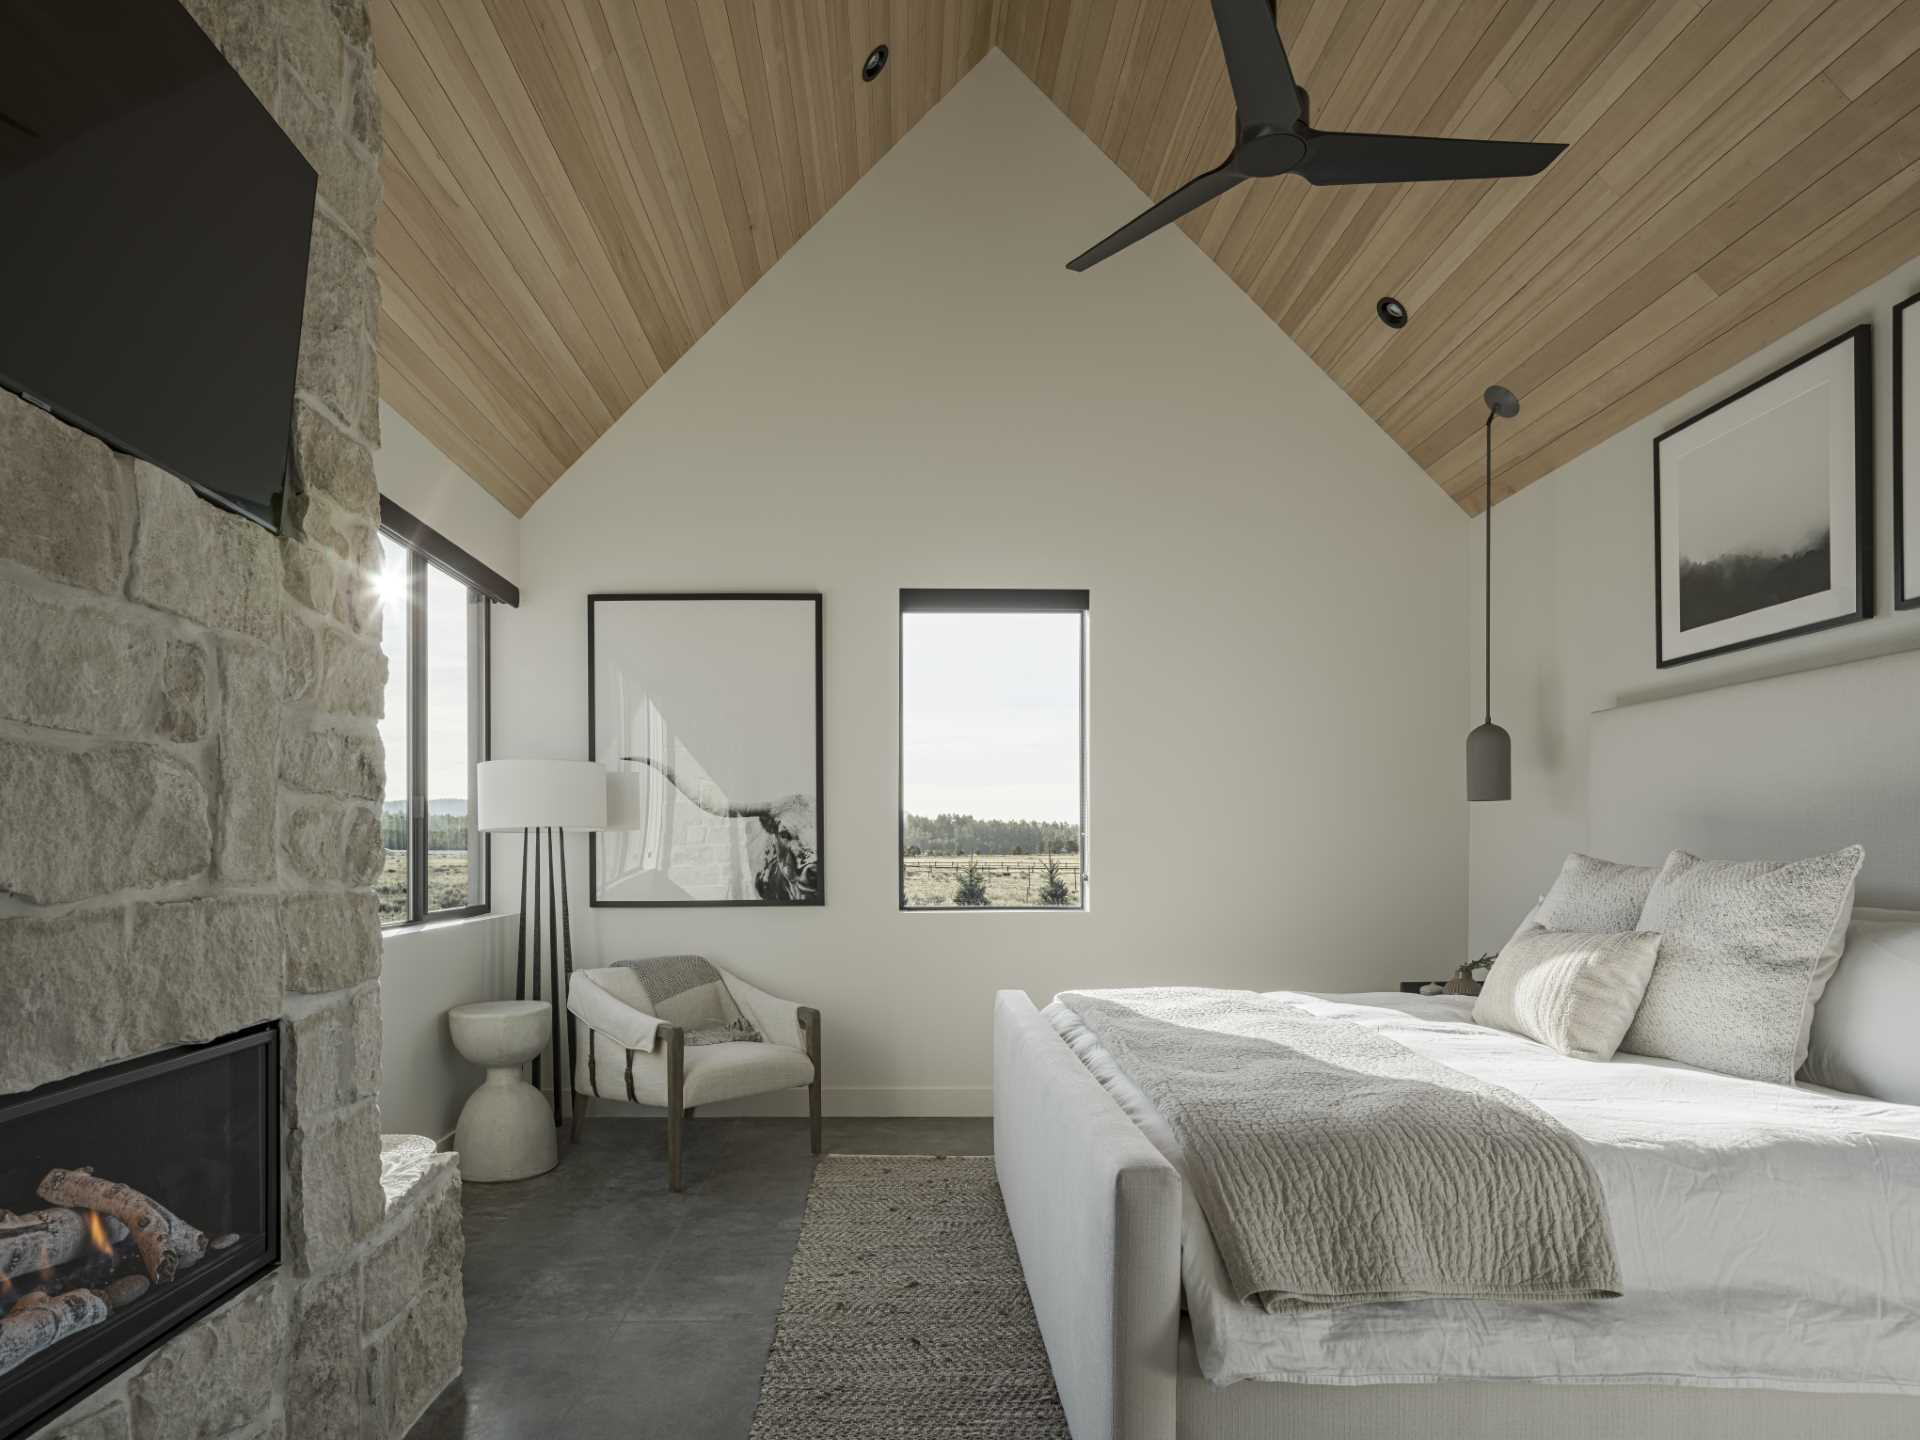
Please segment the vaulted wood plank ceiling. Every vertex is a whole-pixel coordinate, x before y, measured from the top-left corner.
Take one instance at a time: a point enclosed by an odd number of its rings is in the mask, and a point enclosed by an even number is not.
[[[1279,0],[1278,21],[1319,126],[1568,141],[1568,152],[1536,179],[1314,190],[1291,176],[1247,183],[1181,222],[1189,235],[1470,513],[1480,508],[1480,390],[1497,381],[1521,393],[1522,416],[1502,426],[1496,494],[1511,493],[1773,340],[1920,251],[1920,0]],[[383,390],[391,404],[519,514],[995,43],[1141,187],[1157,197],[1226,154],[1234,116],[1207,0],[373,0],[386,138],[381,352]],[[1381,326],[1373,303],[1390,292],[1413,311],[1406,330]],[[893,56],[880,81],[861,83],[859,62],[883,40]],[[1089,244],[1127,216],[1088,216]],[[1123,254],[1086,278],[1122,274]]]
[[[385,201],[376,239],[382,286],[379,348],[383,396],[514,513],[520,514],[990,49],[992,0],[372,0],[383,119]],[[862,82],[861,63],[883,41],[892,57],[877,82]]]
[[[1512,493],[1816,315],[1920,251],[1920,0],[1278,0],[1278,24],[1319,128],[1554,140],[1570,148],[1539,178],[1318,190],[1291,176],[1246,183],[1181,221],[1188,234],[1470,513],[1482,508],[1484,387],[1501,382],[1521,395],[1522,414],[1499,428],[1495,496]],[[1234,113],[1207,0],[1007,0],[997,42],[1138,185],[1156,197],[1225,157]],[[1376,318],[1376,299],[1391,293],[1411,308],[1409,326],[1393,332]],[[1089,216],[1088,244],[1128,216]]]

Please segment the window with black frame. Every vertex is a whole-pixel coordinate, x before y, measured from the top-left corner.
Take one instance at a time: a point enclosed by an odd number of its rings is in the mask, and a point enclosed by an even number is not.
[[[900,903],[903,910],[1085,910],[1088,898],[1086,719],[1088,591],[912,589],[901,591]]]
[[[474,825],[477,765],[488,757],[490,601],[517,604],[518,592],[510,583],[383,497],[381,536],[383,567],[379,581],[383,645],[389,665],[381,733],[387,755],[382,817],[385,858],[377,888],[381,924],[388,927],[481,913],[489,909],[488,840]]]

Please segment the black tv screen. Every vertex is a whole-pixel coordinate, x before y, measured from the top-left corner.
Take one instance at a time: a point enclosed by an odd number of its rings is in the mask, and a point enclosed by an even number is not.
[[[277,502],[288,467],[295,381],[316,173],[177,0],[0,0],[0,384],[108,443],[177,475],[212,500],[277,529]]]

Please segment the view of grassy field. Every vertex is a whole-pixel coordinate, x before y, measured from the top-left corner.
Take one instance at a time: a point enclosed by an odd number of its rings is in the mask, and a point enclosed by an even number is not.
[[[461,849],[445,851],[429,850],[427,857],[429,911],[459,908],[468,904],[468,851]],[[388,924],[407,919],[406,851],[389,847],[385,852],[385,863],[376,884],[381,923]]]
[[[986,907],[1042,907],[1047,856],[1030,854],[981,855],[975,856],[909,856],[904,860],[906,900],[908,908],[959,908],[954,896],[970,863],[977,863],[986,883]],[[1079,856],[1071,854],[1055,856],[1068,896],[1063,908],[1076,908],[1081,904]]]

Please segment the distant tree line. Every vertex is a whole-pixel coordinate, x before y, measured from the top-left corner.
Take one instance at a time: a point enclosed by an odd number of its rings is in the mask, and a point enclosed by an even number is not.
[[[1078,854],[1080,834],[1077,823],[979,819],[972,816],[947,813],[932,817],[907,814],[905,842],[907,855],[949,856],[987,854]]]
[[[469,847],[468,819],[465,815],[429,814],[428,820],[427,849],[431,851],[466,851]],[[403,810],[389,807],[382,815],[383,845],[388,850],[405,850],[407,842],[407,818]]]

